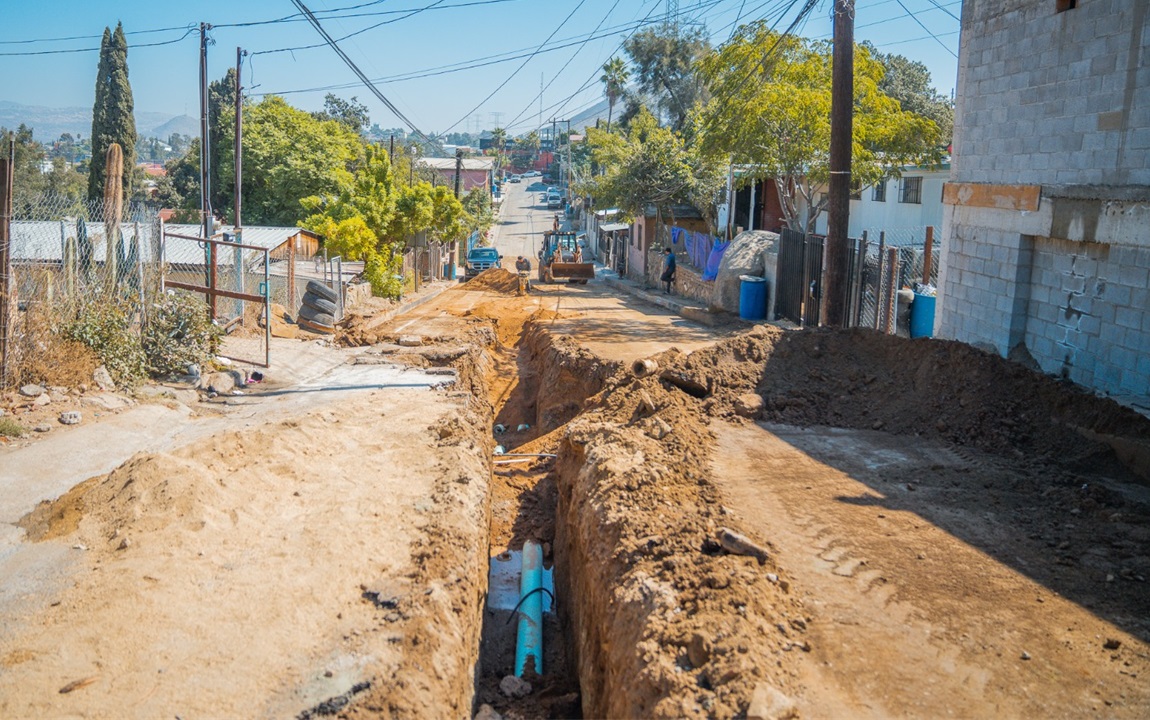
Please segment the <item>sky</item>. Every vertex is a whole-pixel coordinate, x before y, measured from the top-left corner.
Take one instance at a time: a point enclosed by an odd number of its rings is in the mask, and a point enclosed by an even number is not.
[[[408,119],[425,133],[480,130],[503,125],[514,135],[533,129],[539,121],[572,116],[602,99],[599,69],[637,25],[664,20],[668,0],[303,0],[344,51]],[[304,110],[322,109],[325,92],[357,98],[369,108],[372,121],[387,129],[405,124],[369,91],[288,0],[3,0],[0,18],[0,100],[50,107],[89,107],[93,101],[98,49],[103,28],[122,21],[129,43],[129,72],[137,110],[199,116],[199,23],[212,23],[208,56],[209,79],[217,79],[236,63],[236,47],[247,49],[242,81],[247,94],[277,93]],[[856,0],[856,41],[869,40],[885,52],[894,52],[925,63],[938,90],[949,95],[956,84],[960,0]],[[727,40],[736,23],[766,18],[781,30],[790,25],[803,2],[794,0],[678,0],[679,22],[704,24],[715,45]],[[822,0],[797,33],[811,38],[830,38],[830,0]]]

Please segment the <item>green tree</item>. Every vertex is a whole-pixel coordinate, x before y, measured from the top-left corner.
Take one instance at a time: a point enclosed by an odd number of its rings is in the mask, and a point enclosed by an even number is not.
[[[625,133],[610,133],[594,128],[587,128],[592,160],[605,172],[576,187],[578,191],[595,197],[599,206],[617,207],[630,216],[641,215],[652,205],[660,215],[674,219],[674,205],[689,204],[698,208],[713,225],[717,193],[722,184],[723,176],[719,167],[688,147],[680,135],[669,128],[661,127],[651,114],[643,110],[635,118]]]
[[[357,101],[357,97],[353,96],[350,100],[345,100],[333,94],[329,93],[325,95],[324,110],[313,114],[320,120],[336,120],[357,134],[363,134],[370,125],[370,118],[368,108]]]
[[[122,189],[125,200],[131,195],[132,170],[135,165],[135,152],[137,136],[133,112],[134,108],[133,97],[128,75],[126,38],[119,22],[114,33],[105,27],[98,66],[91,137],[91,158],[88,174],[88,199],[94,201],[102,200],[105,180],[105,160],[108,147],[113,143],[120,144],[124,153]]]
[[[636,83],[641,94],[651,98],[662,115],[668,118],[670,126],[676,130],[684,130],[694,104],[706,101],[707,91],[694,66],[711,50],[704,28],[689,28],[673,23],[646,29],[632,35],[623,45],[634,67]]]
[[[624,93],[630,73],[624,60],[617,56],[612,58],[602,66],[603,74],[600,79],[604,86],[604,91],[609,103],[609,110],[606,131],[610,133],[613,110],[616,102]]]
[[[810,232],[826,201],[819,197],[829,178],[831,79],[831,44],[777,34],[762,21],[743,27],[736,37],[701,62],[700,69],[716,99],[698,111],[692,131],[704,154],[717,160],[751,167],[747,177],[774,178],[785,219],[790,228]],[[855,53],[852,178],[856,186],[864,187],[898,172],[899,166],[934,163],[941,157],[939,128],[932,120],[900,108],[899,103],[879,89],[885,69],[861,46]],[[800,198],[808,211],[800,217]]]
[[[209,150],[211,175],[211,190],[210,199],[213,213],[219,216],[234,218],[234,137],[236,82],[236,70],[230,67],[223,78],[209,83],[208,96],[208,117],[210,140]]]
[[[949,144],[953,135],[954,105],[950,98],[934,89],[929,71],[924,64],[893,53],[883,53],[868,42],[861,43],[873,57],[883,65],[885,72],[878,89],[899,102],[902,109],[933,120],[939,129],[942,144]]]
[[[300,225],[323,235],[327,239],[329,250],[352,260],[365,259],[368,252],[386,243],[388,239],[387,233],[396,212],[396,200],[395,183],[387,150],[375,145],[367,145],[364,151],[364,159],[332,197],[309,196],[299,201],[306,215]]]
[[[428,228],[432,239],[439,242],[450,243],[465,239],[469,231],[471,219],[466,212],[462,203],[455,197],[451,188],[444,186],[438,186],[433,189],[432,196],[432,225]]]
[[[363,144],[359,137],[344,125],[333,120],[318,120],[309,113],[292,107],[279,96],[266,96],[263,101],[245,109],[244,152],[244,208],[245,224],[289,225],[297,221],[301,212],[300,200],[310,196],[335,197],[352,178],[350,169],[362,156]],[[231,173],[231,157],[225,153],[221,163],[224,173]]]
[[[3,146],[0,150],[0,154],[6,157],[9,137],[15,140],[13,204],[14,217],[18,219],[46,219],[41,217],[43,209],[39,207],[41,196],[45,189],[45,181],[41,168],[46,155],[43,145],[34,139],[33,129],[22,123],[14,132],[0,127],[0,140]]]

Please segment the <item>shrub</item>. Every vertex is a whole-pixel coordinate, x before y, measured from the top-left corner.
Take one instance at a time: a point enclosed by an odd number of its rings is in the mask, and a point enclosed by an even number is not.
[[[10,418],[0,418],[0,436],[11,437],[22,437],[26,433],[26,429],[21,425]]]
[[[190,363],[205,365],[218,351],[222,330],[209,320],[206,305],[200,297],[188,293],[167,292],[152,307],[143,332],[142,345],[149,371],[156,375],[183,374]]]
[[[402,275],[403,255],[393,252],[392,246],[385,246],[382,250],[370,253],[366,260],[363,275],[371,285],[373,296],[395,299],[400,298],[403,288],[404,280]]]
[[[109,297],[83,305],[75,318],[66,328],[65,336],[89,347],[97,354],[117,384],[129,387],[136,384],[146,376],[146,360],[140,339],[133,328],[136,311],[134,304],[127,299]]]

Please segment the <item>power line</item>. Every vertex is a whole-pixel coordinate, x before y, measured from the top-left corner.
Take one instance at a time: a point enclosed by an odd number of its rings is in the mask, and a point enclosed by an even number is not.
[[[303,4],[302,0],[292,0],[298,9],[305,14],[309,21],[325,41],[360,79],[373,94],[420,138],[425,142],[439,148],[438,143],[423,133],[376,87],[338,45],[336,41],[328,34],[314,14]]]
[[[956,16],[945,7],[935,0],[928,0],[933,6],[945,13],[955,20],[961,22],[960,18]]]
[[[903,4],[902,0],[896,0],[899,6],[925,31],[942,47],[949,53],[957,59],[958,55],[953,51],[939,38],[928,28],[922,22],[922,21]]]
[[[582,7],[586,0],[581,0],[572,11],[544,41],[536,51],[532,53],[529,57],[498,86],[474,108],[464,115],[462,119],[457,121],[444,130],[445,133],[450,131],[455,127],[472,112],[480,107],[489,100],[500,90],[508,84],[538,53],[566,24],[578,11]]]
[[[89,52],[98,52],[102,49],[98,47],[94,48],[82,48],[51,50],[11,52],[0,52],[0,56],[8,57],[21,56],[36,56],[60,54],[69,54]],[[184,34],[180,37],[173,40],[163,41],[151,43],[142,43],[129,45],[128,49],[136,49],[150,47],[155,47],[169,45],[178,43],[197,32],[197,28],[192,28],[175,28],[178,29],[185,29]]]

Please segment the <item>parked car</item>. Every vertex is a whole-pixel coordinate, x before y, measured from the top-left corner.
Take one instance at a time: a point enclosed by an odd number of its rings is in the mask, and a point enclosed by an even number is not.
[[[508,180],[509,183],[520,183],[521,181],[521,176],[519,175],[512,175]]]
[[[557,189],[553,188],[547,192],[547,209],[557,209],[562,207],[563,203],[563,199],[562,192]]]
[[[502,257],[494,247],[476,247],[468,252],[466,262],[465,279],[470,279],[482,272],[493,267],[501,267],[501,263]]]

